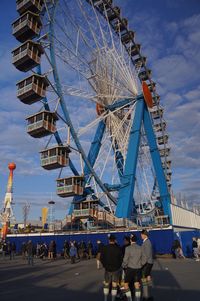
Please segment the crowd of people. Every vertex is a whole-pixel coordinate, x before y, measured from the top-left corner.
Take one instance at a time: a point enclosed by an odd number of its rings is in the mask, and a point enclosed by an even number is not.
[[[35,244],[30,240],[27,242],[22,242],[20,252],[19,252],[22,256],[23,259],[28,259],[29,264],[33,265],[33,258],[48,259],[55,260],[57,257],[57,246],[55,241],[53,240],[48,244],[45,242]],[[95,255],[95,250],[92,243],[89,241],[87,244],[83,241],[79,242],[73,241],[69,241],[65,240],[64,242],[62,251],[60,255],[65,259],[71,259],[71,263],[75,263],[76,259],[80,260],[93,258]],[[14,242],[4,241],[0,244],[0,251],[1,249],[3,259],[9,255],[10,259],[14,259],[16,252],[16,245]]]
[[[103,268],[105,269],[104,278],[104,286],[103,290],[104,296],[104,301],[107,301],[109,293],[111,294],[112,300],[115,300],[116,296],[125,296],[128,301],[132,300],[134,294],[134,301],[142,300],[153,300],[151,296],[152,281],[151,276],[151,272],[153,265],[153,252],[151,243],[148,237],[148,232],[142,229],[141,233],[142,245],[137,244],[138,237],[134,234],[124,237],[123,247],[119,246],[115,236],[111,234],[108,239],[109,243],[105,246],[99,239],[94,247],[91,241],[86,242],[82,240],[81,242],[64,240],[62,252],[59,255],[73,264],[82,260],[88,260],[92,258],[96,258],[97,269]],[[22,243],[20,252],[24,260],[26,259],[29,265],[34,265],[34,258],[54,260],[57,258],[57,246],[55,241],[53,240],[48,244],[45,242],[35,244],[31,240]],[[0,247],[3,259],[8,256],[10,260],[14,259],[16,252],[16,247],[15,242],[2,241]],[[200,239],[193,237],[192,242],[193,257],[196,261],[200,261]],[[182,250],[180,240],[175,240],[172,247],[175,258],[185,258]]]

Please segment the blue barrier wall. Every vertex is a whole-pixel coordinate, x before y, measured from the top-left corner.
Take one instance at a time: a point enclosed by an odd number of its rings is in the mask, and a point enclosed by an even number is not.
[[[8,235],[7,239],[11,242],[15,242],[17,248],[17,252],[20,252],[22,243],[31,240],[35,244],[44,242],[47,244],[49,244],[51,240],[55,240],[57,247],[57,252],[60,253],[63,249],[63,245],[65,240],[70,241],[74,241],[74,240],[78,242],[82,241],[82,240],[86,242],[91,241],[95,249],[96,247],[96,241],[101,240],[104,244],[108,244],[108,234],[111,233],[115,234],[118,244],[123,245],[123,239],[125,235],[129,235],[134,232],[138,238],[138,243],[141,244],[142,242],[140,236],[140,231],[128,231],[126,232],[118,232],[96,233],[90,233],[68,234],[60,234],[40,235],[36,236],[31,234],[22,236],[20,235],[12,237]],[[152,243],[153,249],[155,254],[167,254],[171,253],[171,249],[174,237],[173,231],[171,228],[166,230],[149,230],[149,237]]]

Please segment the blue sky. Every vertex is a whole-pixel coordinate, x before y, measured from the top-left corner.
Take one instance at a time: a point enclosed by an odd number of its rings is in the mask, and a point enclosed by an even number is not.
[[[122,8],[122,13],[129,21],[129,27],[136,32],[136,41],[142,45],[142,52],[147,58],[148,66],[152,69],[153,79],[157,84],[157,90],[161,97],[161,103],[165,109],[164,117],[167,122],[167,129],[170,138],[169,143],[172,149],[172,166],[173,174],[172,181],[174,193],[182,192],[189,201],[200,202],[200,160],[199,156],[200,150],[200,136],[199,132],[200,122],[200,4],[198,0],[185,1],[181,0],[139,0],[117,0],[113,2]],[[64,217],[67,206],[67,201],[58,199],[55,195],[55,184],[56,174],[43,171],[40,166],[38,152],[43,144],[39,142],[35,143],[25,132],[25,118],[29,113],[29,109],[16,98],[16,82],[23,77],[11,64],[11,51],[18,44],[11,34],[11,23],[16,19],[17,14],[14,0],[2,0],[1,4],[0,19],[0,63],[1,68],[0,79],[1,100],[0,105],[0,122],[1,126],[0,145],[0,201],[4,198],[8,176],[8,163],[12,161],[16,162],[17,166],[14,179],[14,188],[15,212],[18,219],[22,219],[22,202],[26,201],[45,205],[52,198],[57,200],[56,217]],[[31,205],[31,216],[37,218],[41,215],[39,206]]]

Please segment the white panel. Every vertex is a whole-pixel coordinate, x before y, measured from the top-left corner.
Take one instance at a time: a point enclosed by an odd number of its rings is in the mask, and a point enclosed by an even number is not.
[[[171,204],[172,220],[173,225],[178,226],[194,228],[200,229],[200,215],[198,215],[192,211],[186,209],[173,204]]]

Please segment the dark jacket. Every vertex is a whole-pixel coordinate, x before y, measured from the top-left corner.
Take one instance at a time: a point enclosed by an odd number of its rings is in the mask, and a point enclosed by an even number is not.
[[[192,243],[192,248],[198,248],[197,240],[196,242],[195,239]]]
[[[32,242],[28,242],[26,249],[27,250],[27,254],[30,256],[34,254],[34,248]]]
[[[112,272],[116,271],[120,269],[122,264],[123,256],[122,252],[120,247],[114,244],[110,244],[108,245],[103,247],[101,253],[100,260],[102,264],[106,271],[111,272]]]

